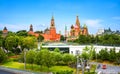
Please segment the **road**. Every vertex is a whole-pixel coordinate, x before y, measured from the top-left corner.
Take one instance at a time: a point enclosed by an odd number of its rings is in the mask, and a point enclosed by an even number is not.
[[[95,72],[96,72],[99,74],[116,74],[120,73],[120,66],[111,65],[107,64],[104,65],[106,65],[106,69],[102,69],[103,63],[90,62],[90,64],[100,65],[100,66],[96,68]],[[98,72],[99,72],[100,73],[98,73]]]
[[[33,72],[25,70],[21,70],[9,68],[3,67],[0,66],[0,74],[53,74],[50,72],[51,73],[39,72]]]
[[[120,66],[116,66],[106,65],[106,69],[102,69],[102,64],[100,64],[101,66],[95,70],[97,71],[95,72],[101,72],[103,74],[116,74],[120,73]]]
[[[16,74],[8,71],[2,70],[1,70],[0,68],[0,74]]]

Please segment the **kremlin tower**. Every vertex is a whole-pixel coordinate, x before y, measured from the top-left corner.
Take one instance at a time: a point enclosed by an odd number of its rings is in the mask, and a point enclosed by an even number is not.
[[[6,27],[5,26],[2,32],[2,36],[5,37],[8,35],[8,31]]]
[[[54,21],[54,17],[52,16],[50,27],[50,29],[47,28],[44,32],[44,34],[41,34],[44,38],[45,41],[60,41],[60,39],[61,35],[56,33],[55,22]]]
[[[42,32],[40,35],[42,35],[44,37],[44,41],[60,41],[60,39],[61,35],[56,33],[55,22],[54,21],[54,17],[52,15],[51,23],[50,24],[50,28],[45,29],[43,34]],[[28,33],[28,34],[33,35],[37,37],[39,36],[39,33],[34,33],[33,31],[33,27],[31,23],[30,28],[30,29]]]
[[[30,28],[28,34],[34,35],[33,28],[32,24],[31,23]]]

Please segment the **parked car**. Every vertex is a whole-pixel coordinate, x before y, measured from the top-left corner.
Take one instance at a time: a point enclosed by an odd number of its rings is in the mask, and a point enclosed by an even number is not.
[[[104,63],[102,66],[102,69],[106,69],[107,67]]]
[[[98,70],[101,66],[99,63],[97,66],[97,68]]]

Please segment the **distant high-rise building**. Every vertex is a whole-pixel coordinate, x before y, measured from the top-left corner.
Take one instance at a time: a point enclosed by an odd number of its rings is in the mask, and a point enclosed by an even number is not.
[[[113,31],[109,28],[107,29],[98,29],[98,33],[97,31],[96,35],[100,35],[109,34],[116,34],[120,35],[120,31],[119,30]]]
[[[104,29],[98,29],[97,35],[100,35],[104,33]]]

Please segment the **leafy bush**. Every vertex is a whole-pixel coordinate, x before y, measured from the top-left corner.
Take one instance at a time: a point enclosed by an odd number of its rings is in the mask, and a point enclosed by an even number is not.
[[[72,69],[71,71],[66,70],[68,71],[65,71],[55,72],[52,74],[73,74],[73,73]]]
[[[24,60],[24,52],[22,52],[19,58],[19,62],[22,62],[23,64]]]
[[[94,72],[86,72],[83,74],[97,74]]]
[[[15,54],[11,52],[8,52],[7,55],[10,56],[14,56]]]
[[[0,50],[0,63],[1,63],[7,60],[7,56],[5,52],[1,49]]]
[[[17,58],[13,58],[14,63],[15,62],[18,62],[20,60]]]

